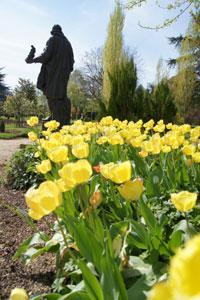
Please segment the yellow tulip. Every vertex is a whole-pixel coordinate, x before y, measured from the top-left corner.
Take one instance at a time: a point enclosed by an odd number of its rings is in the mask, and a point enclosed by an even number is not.
[[[10,300],[28,300],[29,297],[28,296],[26,292],[23,288],[14,288],[11,292],[9,299]]]
[[[161,147],[162,152],[167,153],[169,153],[171,151],[171,147],[166,145]]]
[[[138,153],[140,157],[144,158],[148,156],[148,152],[147,152],[143,150]]]
[[[36,169],[38,173],[46,174],[46,173],[50,171],[52,167],[51,164],[50,160],[48,158],[47,160],[43,160],[40,164],[36,165]]]
[[[71,145],[74,145],[84,142],[84,140],[83,136],[79,135],[75,136],[73,136],[71,140]]]
[[[108,117],[103,117],[100,122],[100,125],[105,125],[103,126],[107,125],[111,125],[113,121],[113,118],[110,116],[106,116]]]
[[[154,120],[152,119],[150,120],[142,125],[144,126],[142,127],[150,129],[152,128],[154,124]]]
[[[57,208],[62,202],[62,195],[60,190],[55,182],[50,181],[46,181],[41,184],[40,185],[38,189],[34,189],[34,188],[29,189],[25,195],[26,202],[30,209],[29,212],[30,217],[37,220],[41,219],[44,216],[49,214]]]
[[[92,174],[92,168],[90,164],[87,160],[83,159],[82,160],[78,160],[74,165],[73,172],[73,177],[76,183],[79,184],[86,182],[89,180]]]
[[[143,180],[140,178],[136,178],[135,180],[126,182],[126,183],[119,187],[118,186],[119,193],[120,191],[121,196],[127,200],[132,200],[134,201],[139,199],[142,194],[144,190]]]
[[[171,200],[174,205],[177,209],[178,210],[182,212],[186,212],[190,210],[196,205],[197,195],[196,193],[192,193],[187,191],[182,191],[178,193],[172,193],[171,196]]]
[[[51,161],[52,161],[56,163],[58,163],[63,162],[68,160],[68,150],[67,146],[61,146],[59,147],[58,147],[52,150],[47,152],[47,154]]]
[[[54,120],[47,122],[43,125],[51,131],[56,130],[60,125],[60,123]]]
[[[88,157],[89,153],[89,147],[88,143],[82,142],[83,143],[76,144],[72,146],[72,153],[75,157],[79,158],[79,159]]]
[[[27,120],[27,124],[32,127],[36,126],[39,122],[39,121],[38,117],[34,116],[31,116],[33,117],[29,117],[31,118]]]
[[[98,144],[100,145],[106,143],[108,141],[108,137],[106,136],[102,136],[98,138],[97,143]]]
[[[46,151],[50,151],[56,148],[61,146],[60,141],[55,139],[52,139],[48,140],[40,140],[40,143],[42,146]]]
[[[192,157],[193,161],[196,163],[200,163],[200,152],[197,152],[193,154]]]
[[[172,123],[168,123],[166,126],[166,127],[169,131],[172,127],[174,125]]]
[[[90,178],[92,174],[92,168],[90,164],[87,160],[83,159],[81,159],[74,163],[68,163],[61,169],[58,172],[60,176],[64,181],[67,187],[71,187],[73,188],[76,184],[80,184],[88,181]]]
[[[107,179],[110,179],[110,172],[111,168],[115,165],[113,164],[115,163],[111,162],[110,163],[102,165],[100,165],[100,172],[103,176],[104,177]]]
[[[31,188],[26,192],[25,197],[26,203],[30,209],[29,212],[30,217],[31,217],[36,220],[38,220],[42,218],[46,213],[46,211],[45,210],[41,208],[40,203],[39,190],[37,189]]]
[[[29,140],[34,142],[38,139],[37,134],[31,131],[31,132],[28,133],[28,136]]]
[[[190,144],[188,145],[187,145],[182,148],[182,152],[186,155],[193,155],[195,151],[195,146],[191,144]]]
[[[148,299],[149,300],[175,300],[172,295],[172,292],[168,283],[169,282],[160,282],[154,286],[150,292]]]
[[[199,282],[200,274],[200,235],[197,235],[186,243],[185,247],[183,249],[179,249],[176,254],[172,259],[170,266],[169,273],[169,283],[174,294],[174,295],[178,297],[174,299],[194,299],[191,297],[195,297],[195,299],[200,299],[200,286]]]
[[[160,132],[160,133],[164,131],[165,129],[165,125],[163,124],[157,124],[157,125],[153,127],[153,130],[156,132]]]
[[[66,192],[72,189],[73,188],[73,184],[72,186],[67,186],[65,181],[61,178],[55,181],[59,188],[61,192]]]
[[[117,144],[121,145],[124,144],[124,141],[120,134],[115,134],[111,136],[108,138],[108,140],[109,144],[114,145],[119,145]]]
[[[100,165],[100,173],[107,179],[109,179],[116,183],[122,183],[126,181],[130,180],[131,174],[131,166],[130,161],[127,161],[127,162],[115,164],[112,162],[104,165]]]
[[[73,169],[74,163],[68,163],[66,164],[58,171],[59,175],[64,182],[67,187],[71,187],[72,188],[76,185],[76,181],[75,180],[73,177]]]

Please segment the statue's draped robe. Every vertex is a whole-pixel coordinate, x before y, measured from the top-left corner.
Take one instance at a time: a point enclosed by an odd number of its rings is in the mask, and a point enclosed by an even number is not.
[[[49,99],[64,99],[66,95],[67,84],[69,79],[69,75],[73,70],[74,59],[73,52],[71,45],[67,38],[66,38],[62,32],[56,32],[47,42],[46,47],[43,53],[39,56],[33,59],[33,62],[38,63],[42,63],[41,71],[40,71],[37,82],[37,88],[43,91],[44,95]]]

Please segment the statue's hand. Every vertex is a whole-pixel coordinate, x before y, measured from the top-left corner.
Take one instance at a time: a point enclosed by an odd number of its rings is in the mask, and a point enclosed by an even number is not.
[[[31,49],[27,58],[25,59],[26,63],[33,63],[33,59],[35,54],[36,48],[32,45],[31,44]]]
[[[36,52],[36,48],[32,45],[31,46],[31,51],[33,51],[35,53]]]

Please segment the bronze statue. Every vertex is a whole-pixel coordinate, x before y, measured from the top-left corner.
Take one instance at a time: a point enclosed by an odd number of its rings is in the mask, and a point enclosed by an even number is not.
[[[49,119],[53,119],[60,122],[60,126],[70,124],[71,108],[71,104],[70,100],[67,96],[67,86],[70,74],[73,70],[74,59],[73,50],[71,45],[67,38],[63,35],[62,28],[58,25],[54,25],[51,32],[52,37],[47,41],[46,46],[43,53],[39,56],[34,58],[35,54],[35,47],[31,45],[31,50],[28,56],[25,61],[28,63],[41,63],[42,65],[41,70],[38,77],[37,84],[37,88],[40,89],[47,98],[49,107],[51,114]]]

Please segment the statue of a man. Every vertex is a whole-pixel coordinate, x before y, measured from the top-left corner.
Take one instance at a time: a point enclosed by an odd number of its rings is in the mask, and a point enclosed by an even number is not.
[[[51,114],[51,118],[59,122],[60,122],[60,126],[66,125],[70,123],[71,109],[71,105],[70,100],[67,96],[67,86],[70,74],[73,70],[74,59],[73,50],[71,45],[67,38],[63,34],[61,26],[57,25],[54,25],[51,32],[52,37],[47,41],[46,46],[43,53],[39,56],[34,58],[35,54],[35,47],[31,46],[32,48],[26,60],[27,63],[41,63],[42,65],[41,70],[38,77],[37,84],[37,88],[40,89],[47,98],[49,107]]]

